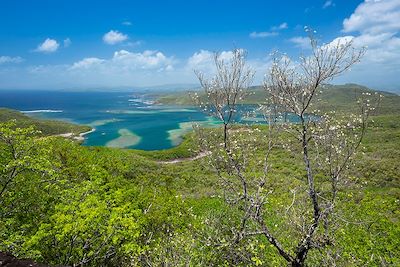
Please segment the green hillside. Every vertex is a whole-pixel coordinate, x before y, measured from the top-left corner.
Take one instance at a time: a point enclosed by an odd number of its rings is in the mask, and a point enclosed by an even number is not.
[[[396,94],[382,91],[376,91],[363,86],[358,85],[354,84],[347,84],[343,85],[330,85],[323,89],[321,94],[317,97],[321,100],[316,105],[316,107],[322,110],[331,110],[342,111],[346,112],[349,111],[353,111],[357,108],[356,101],[360,97],[362,93],[372,93],[377,92],[383,96],[380,104],[377,110],[377,114],[400,114],[400,96]]]
[[[356,84],[346,84],[344,85],[328,85],[323,88],[317,98],[320,101],[314,101],[314,107],[323,111],[333,110],[346,112],[353,111],[356,107],[356,100],[362,93],[369,92],[374,92],[376,91]],[[379,114],[400,114],[400,96],[393,93],[379,91],[384,97],[381,102],[379,110],[378,109]],[[190,96],[189,90],[186,94],[181,92],[177,93],[171,93],[157,96],[157,101],[164,104],[179,105],[192,105],[194,104]],[[249,89],[249,94],[240,104],[254,104],[263,103],[266,98],[266,94],[263,88],[259,86],[254,86]],[[200,99],[204,98],[204,94],[201,90]]]
[[[15,120],[16,126],[20,128],[24,128],[30,126],[34,126],[36,130],[41,131],[43,135],[54,135],[66,133],[73,133],[76,135],[90,130],[92,127],[86,126],[73,124],[71,123],[53,120],[48,120],[33,118],[26,115],[18,111],[5,108],[0,108],[0,122],[6,122],[10,120]]]
[[[82,146],[67,139],[50,136],[38,138],[30,134],[29,130],[10,129],[0,123],[0,133],[5,141],[0,141],[0,186],[8,185],[0,195],[0,251],[6,251],[20,258],[27,258],[57,266],[288,266],[273,246],[265,245],[266,237],[254,236],[238,241],[232,240],[232,232],[241,223],[240,208],[226,204],[224,187],[207,157],[193,159],[199,152],[198,139],[194,133],[188,134],[181,145],[171,149],[154,152],[112,148]],[[373,121],[367,131],[359,153],[353,158],[353,167],[346,176],[346,184],[340,191],[335,209],[340,222],[335,227],[333,243],[310,252],[306,266],[400,266],[400,200],[400,128],[399,95],[384,93],[385,97],[381,104],[381,111],[372,117]],[[292,252],[295,248],[294,235],[303,222],[287,220],[289,208],[302,211],[301,201],[293,207],[294,200],[302,200],[308,192],[303,183],[305,175],[301,152],[275,147],[270,158],[273,169],[267,180],[266,223],[285,248]],[[354,85],[327,87],[321,95],[320,108],[340,110],[344,113],[353,109],[355,102],[354,94],[368,89]],[[50,135],[63,132],[86,130],[85,126],[75,126],[67,123],[32,119],[16,111],[0,109],[0,121],[15,119],[20,128],[32,124]],[[267,131],[265,126],[239,126],[234,130],[239,136],[258,127],[261,131],[254,131],[249,141],[255,153],[249,158],[252,165],[262,161],[267,144],[265,138]],[[175,104],[187,96],[169,94],[168,99]],[[249,100],[258,102],[263,92],[256,90]],[[220,129],[207,129],[205,134],[220,134]],[[261,169],[251,169],[249,175],[261,175]],[[13,183],[8,183],[10,175],[14,177]],[[284,139],[291,137],[281,133]]]
[[[169,105],[177,105],[188,106],[193,105],[193,102],[191,97],[190,96],[191,91],[186,91],[184,92],[174,92],[166,94],[164,93],[155,94],[151,95],[152,97],[156,98],[158,103]]]

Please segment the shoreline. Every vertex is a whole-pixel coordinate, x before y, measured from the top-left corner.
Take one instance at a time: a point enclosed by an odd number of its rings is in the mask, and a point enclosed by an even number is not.
[[[86,135],[96,131],[96,128],[92,128],[91,130],[81,133],[79,133],[79,137],[84,137]]]
[[[82,133],[80,133],[77,135],[71,132],[67,133],[59,134],[56,136],[60,136],[65,138],[69,138],[73,139],[77,141],[84,141],[85,137],[84,136],[91,133],[96,131],[95,127],[90,130]]]
[[[96,131],[96,128],[92,128],[91,130],[81,133],[80,132],[78,136],[74,136],[73,138],[78,141],[84,141],[85,139],[85,135],[89,134]]]

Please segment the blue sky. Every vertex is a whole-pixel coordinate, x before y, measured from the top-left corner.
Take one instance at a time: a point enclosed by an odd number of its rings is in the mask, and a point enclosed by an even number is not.
[[[149,86],[166,84],[197,83],[192,69],[201,69],[205,71],[212,69],[210,58],[213,51],[227,52],[235,47],[247,49],[249,63],[257,72],[255,84],[260,83],[268,67],[268,53],[277,49],[294,57],[309,51],[305,37],[304,26],[310,26],[317,31],[317,37],[325,44],[339,37],[352,36],[356,45],[368,45],[369,51],[359,66],[334,82],[355,82],[377,88],[400,92],[400,38],[400,0],[372,0],[366,1],[344,0],[274,1],[130,1],[115,0],[111,1],[39,0],[35,1],[1,0],[0,5],[0,88],[49,89],[132,86]]]

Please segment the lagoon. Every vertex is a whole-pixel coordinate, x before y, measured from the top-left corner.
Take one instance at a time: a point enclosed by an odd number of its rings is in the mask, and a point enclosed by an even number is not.
[[[208,124],[216,124],[215,120],[193,107],[181,107],[156,104],[153,98],[144,93],[138,92],[133,93],[127,92],[69,92],[33,90],[29,91],[9,91],[0,91],[0,106],[19,110],[30,116],[47,119],[53,119],[91,126],[96,130],[86,135],[83,145],[92,146],[103,146],[149,150],[167,149],[177,145],[182,141],[182,135],[190,131],[193,122]]]
[[[2,90],[0,94],[0,106],[19,110],[27,115],[39,118],[60,120],[85,125],[91,126],[94,130],[84,136],[83,146],[104,146],[120,148],[128,148],[146,150],[154,150],[167,149],[180,144],[183,139],[183,135],[191,131],[193,123],[207,127],[212,127],[220,124],[217,120],[205,114],[195,107],[186,107],[157,104],[151,94],[144,92],[72,92],[32,90],[28,91],[14,90]],[[237,119],[244,123],[259,123],[263,121],[261,114],[257,116],[243,117]],[[243,105],[239,107],[242,111],[254,114],[255,105]],[[299,121],[297,117],[289,114],[288,119],[293,122]]]

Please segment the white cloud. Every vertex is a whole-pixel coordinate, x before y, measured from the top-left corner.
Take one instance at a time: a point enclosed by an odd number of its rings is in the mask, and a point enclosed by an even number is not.
[[[202,72],[206,75],[210,76],[214,74],[215,72],[214,52],[206,50],[200,50],[187,59],[185,69],[188,76],[191,75],[193,77],[193,70],[197,70]],[[263,81],[264,75],[268,69],[271,62],[266,58],[258,59],[260,58],[253,59],[247,58],[247,65],[251,68],[256,71],[254,80],[255,84],[259,84]],[[220,58],[226,61],[233,57],[233,51],[223,51],[218,54]]]
[[[107,86],[107,87],[130,86],[150,86],[171,83],[190,83],[194,81],[195,77],[192,71],[188,72],[182,66],[185,64],[178,65],[179,61],[172,56],[166,55],[159,51],[151,51],[133,52],[125,50],[117,50],[109,58],[97,57],[87,57],[70,64],[50,65],[36,65],[20,68],[14,72],[25,78],[23,79],[13,79],[13,87],[26,88],[37,86],[41,88],[81,88]],[[17,76],[10,69],[4,69],[2,74],[0,70],[0,87],[6,87],[7,83],[10,79],[5,80],[3,77]]]
[[[72,42],[71,42],[70,38],[66,38],[65,40],[64,38],[63,44],[65,48],[69,47],[70,46]]]
[[[279,31],[282,30],[286,29],[288,28],[288,24],[285,22],[284,22],[279,25],[270,27],[270,31],[257,32],[255,31],[250,33],[249,36],[251,38],[264,38],[271,37],[279,35]]]
[[[367,51],[360,64],[356,65],[351,72],[347,74],[338,81],[360,82],[377,88],[384,89],[399,90],[400,64],[400,40],[399,36],[400,28],[400,0],[387,0],[383,1],[373,0],[366,0],[358,6],[351,16],[343,21],[343,27],[342,32],[347,33],[352,33],[354,45],[359,48],[365,46],[367,47]]]
[[[280,33],[276,32],[253,32],[248,35],[252,38],[263,38],[276,36]]]
[[[202,69],[203,71],[208,69],[212,67],[213,61],[213,57],[214,53],[207,50],[200,50],[199,52],[195,52],[187,61],[187,68],[191,70],[198,69]]]
[[[84,58],[84,59],[74,63],[72,65],[70,68],[71,70],[80,69],[88,69],[94,66],[97,66],[102,63],[106,61],[105,60],[93,57],[89,57],[91,58]]]
[[[128,35],[122,33],[118,31],[110,30],[110,31],[105,34],[104,33],[103,40],[104,42],[110,45],[114,45],[115,44],[120,43],[128,39]]]
[[[171,55],[167,55],[160,51],[154,51],[148,50],[140,52],[134,52],[126,50],[117,50],[109,58],[87,57],[70,64],[50,65],[35,65],[13,70],[11,68],[0,70],[0,87],[6,87],[10,85],[21,88],[37,87],[44,88],[83,88],[104,86],[108,87],[129,86],[151,86],[165,84],[174,84],[181,83],[192,84],[199,83],[192,70],[201,70],[208,76],[213,74],[215,69],[213,57],[214,52],[206,50],[200,50],[186,58],[177,59]],[[255,84],[260,84],[267,69],[269,63],[267,59],[249,58],[247,62],[249,66],[256,70]],[[232,56],[232,51],[220,51],[220,57],[228,61]],[[24,77],[24,79],[14,79],[11,81],[9,77]]]
[[[358,6],[353,14],[348,18],[343,21],[343,32],[357,32],[374,34],[384,32],[388,32],[399,31],[400,27],[400,0],[387,0],[383,1],[373,0],[367,0]]]
[[[59,46],[59,44],[56,40],[48,38],[43,42],[44,43],[39,44],[36,50],[34,51],[38,52],[47,53],[52,53],[58,50]]]
[[[79,86],[92,85],[116,86],[127,85],[138,85],[142,86],[171,83],[191,83],[197,82],[193,69],[204,71],[206,75],[212,74],[215,68],[213,60],[213,52],[206,50],[200,50],[194,53],[189,57],[178,60],[159,51],[152,51],[132,52],[127,50],[119,50],[107,58],[88,57],[69,65],[32,66],[28,71],[26,67],[22,68],[28,72],[12,76],[11,68],[0,73],[0,79],[3,87],[9,77],[24,77],[24,79],[13,79],[13,83],[27,84],[31,86],[37,86],[40,82],[48,87],[58,83],[60,88],[71,83]],[[344,20],[342,32],[345,36],[336,38],[326,45],[332,45],[340,41],[347,41],[351,39],[356,47],[368,46],[367,52],[360,64],[355,65],[352,70],[335,81],[339,83],[350,82],[360,83],[379,89],[399,90],[400,64],[400,19],[400,1],[391,0],[379,1],[367,0],[358,6],[350,17]],[[247,63],[257,71],[255,84],[259,84],[270,62],[263,58],[249,58]],[[310,49],[310,40],[306,37],[296,36],[288,40],[298,47],[305,49]],[[283,23],[275,27],[277,35],[288,25]],[[270,31],[262,32],[254,32],[253,37],[258,38],[262,37],[262,33],[273,33],[271,26]],[[0,62],[17,62],[10,57],[2,56]],[[231,51],[222,51],[221,56],[228,60],[231,55]],[[115,33],[123,35],[128,39],[126,35],[115,31]],[[123,45],[129,45],[127,40]]]
[[[311,48],[310,39],[307,37],[303,37],[297,36],[299,37],[294,37],[288,40],[293,43],[294,43],[296,47],[298,47],[302,49],[309,49]]]
[[[186,64],[186,68],[190,70],[199,70],[208,73],[210,73],[215,70],[214,55],[216,53],[206,50],[201,50],[197,52],[196,52],[190,57],[188,59]],[[219,52],[219,58],[224,60],[226,61],[232,58],[233,56],[233,52],[231,51],[221,51],[223,52]]]
[[[141,53],[136,53],[124,50],[115,51],[111,59],[103,59],[92,57],[83,59],[72,64],[68,69],[74,71],[76,70],[90,72],[99,72],[107,75],[111,75],[125,73],[132,73],[135,71],[169,71],[174,69],[173,66],[175,62],[174,58],[165,56],[162,52],[146,50]]]
[[[281,23],[281,24],[277,26],[274,26],[270,29],[274,31],[279,30],[283,30],[288,28],[288,24],[285,22]]]
[[[331,7],[334,7],[335,5],[335,4],[332,0],[328,0],[324,3],[323,8],[324,9]]]
[[[167,57],[161,52],[157,51],[147,50],[141,53],[136,53],[130,52],[126,50],[121,50],[115,52],[111,61],[115,64],[122,66],[128,67],[131,69],[160,69],[162,70],[167,68],[171,69],[173,62],[174,64],[174,59],[171,57]]]
[[[24,59],[18,56],[18,57],[2,56],[0,56],[0,66],[1,64],[12,63],[20,63],[24,61]]]
[[[341,36],[343,37],[338,37],[333,40],[329,43],[322,46],[322,48],[324,48],[331,49],[336,47],[347,43],[353,41],[354,44],[354,36]],[[307,38],[308,39],[308,43],[310,43],[309,39]]]
[[[219,58],[226,61],[232,59],[233,57],[233,52],[231,51],[223,51],[219,53]],[[240,52],[244,52],[243,49],[238,49],[242,51]]]
[[[338,37],[326,45],[331,46],[340,42],[346,42],[352,40],[354,47],[360,49],[367,46],[366,54],[361,58],[361,62],[353,66],[352,71],[346,73],[342,76],[335,79],[335,83],[345,83],[347,82],[363,84],[375,88],[385,90],[390,90],[400,92],[400,36],[400,0],[364,0],[354,11],[349,17],[343,20],[343,27],[342,32],[347,36]],[[295,37],[289,40],[299,47],[306,49],[311,47],[308,38],[302,37]],[[326,6],[334,6],[333,2],[325,1]]]

